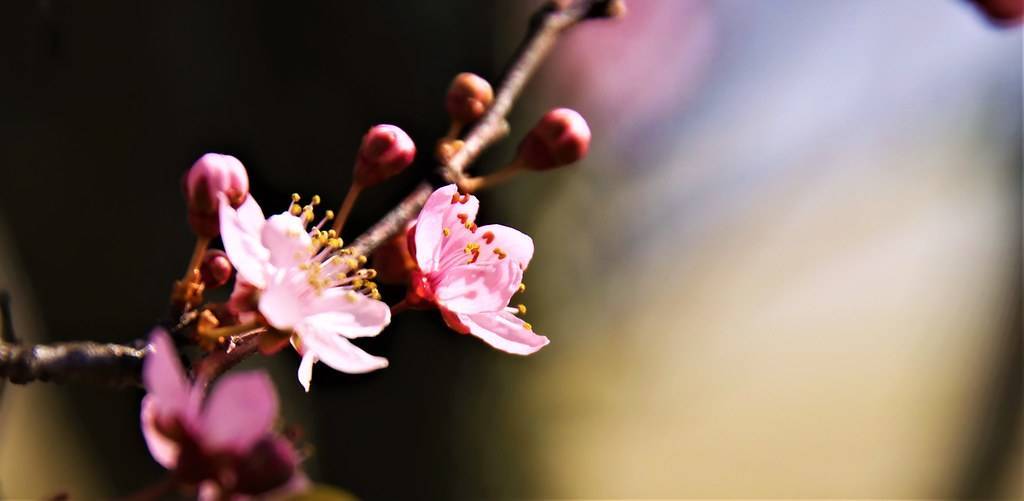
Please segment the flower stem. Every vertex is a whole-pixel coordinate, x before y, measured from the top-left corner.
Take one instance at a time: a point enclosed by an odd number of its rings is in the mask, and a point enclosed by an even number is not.
[[[473,193],[480,190],[490,188],[500,184],[512,178],[523,170],[523,164],[518,161],[515,161],[490,174],[479,177],[464,178],[458,183],[461,190],[467,193]]]
[[[394,315],[409,309],[409,304],[406,298],[401,300],[401,301],[390,307],[390,311],[392,315]]]
[[[210,239],[205,237],[197,237],[191,258],[182,281],[186,283],[195,282],[199,281],[199,269],[202,263],[203,258],[210,242]]]
[[[351,212],[355,202],[363,188],[361,184],[357,183],[353,183],[347,193],[334,220],[332,228],[340,237],[343,226]]]

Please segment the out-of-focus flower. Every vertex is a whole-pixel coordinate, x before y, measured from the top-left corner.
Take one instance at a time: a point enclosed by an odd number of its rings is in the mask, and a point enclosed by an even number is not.
[[[517,164],[532,170],[549,170],[577,162],[587,154],[591,138],[591,132],[584,118],[576,111],[566,108],[557,108],[546,113],[528,133],[518,146]]]
[[[186,175],[184,184],[189,214],[189,223],[197,235],[204,238],[212,238],[218,236],[218,210],[222,196],[233,207],[238,207],[248,198],[249,182],[246,169],[238,159],[232,156],[212,153],[207,153],[195,162]]]
[[[411,164],[415,157],[416,149],[414,142],[401,128],[393,125],[382,124],[372,127],[364,136],[357,157],[354,172],[354,183],[362,187],[367,187],[375,185],[399,173]]]
[[[480,204],[476,197],[459,193],[455,185],[448,185],[435,191],[426,202],[411,232],[411,252],[419,268],[413,273],[408,302],[413,306],[436,305],[449,326],[458,332],[473,334],[497,349],[519,355],[531,354],[548,344],[549,339],[533,332],[531,325],[518,318],[515,313],[525,313],[525,307],[508,307],[511,297],[522,288],[522,276],[532,257],[534,246],[530,237],[512,228],[500,225],[477,226],[474,221]]]
[[[140,418],[143,435],[153,458],[164,467],[173,471],[177,481],[191,485],[202,484],[205,491],[218,493],[218,499],[291,493],[302,489],[308,481],[298,469],[300,459],[291,442],[273,432],[272,427],[278,413],[278,401],[271,382],[264,373],[254,372],[226,375],[204,402],[204,380],[192,384],[186,376],[170,337],[162,330],[157,329],[150,337],[152,353],[146,357],[143,369],[143,378],[147,393],[142,402]]]
[[[376,335],[390,322],[390,309],[379,298],[372,270],[360,269],[366,258],[350,255],[332,231],[320,231],[326,218],[307,231],[313,217],[312,204],[301,208],[293,203],[289,210],[266,219],[252,196],[236,210],[226,200],[222,200],[220,212],[222,238],[225,249],[243,284],[231,300],[236,312],[244,312],[246,304],[255,303],[258,312],[269,325],[282,332],[291,333],[292,344],[303,357],[298,373],[299,380],[308,392],[314,363],[320,361],[337,370],[349,373],[363,373],[386,367],[387,359],[370,355],[347,340]]]
[[[968,0],[972,3],[994,22],[1007,25],[1019,25],[1024,18],[1024,0]]]
[[[200,266],[200,279],[207,289],[217,288],[225,284],[230,278],[233,272],[233,268],[227,256],[223,251],[213,249],[206,251]]]

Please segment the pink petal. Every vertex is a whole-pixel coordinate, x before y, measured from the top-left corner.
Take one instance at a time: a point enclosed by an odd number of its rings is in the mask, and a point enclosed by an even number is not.
[[[143,381],[148,394],[156,407],[156,411],[161,415],[181,413],[185,411],[188,406],[191,385],[178,358],[178,354],[170,337],[163,329],[154,329],[150,336],[151,353],[145,357],[143,365]]]
[[[142,433],[148,448],[153,458],[166,469],[172,469],[176,467],[180,451],[179,445],[159,432],[156,423],[158,411],[155,399],[152,395],[147,395],[142,399],[140,418]]]
[[[447,228],[451,231],[463,225],[458,218],[458,214],[465,214],[470,222],[475,219],[479,206],[479,201],[474,196],[469,196],[466,203],[452,203],[452,199],[458,192],[457,187],[453,184],[435,190],[426,202],[417,219],[415,235],[416,260],[421,270],[425,273],[436,271],[440,257],[439,253],[442,242],[444,238],[443,229]]]
[[[270,251],[270,263],[276,267],[280,268],[297,266],[311,256],[311,239],[301,219],[288,213],[282,213],[270,217],[262,229],[259,237],[262,245]]]
[[[278,412],[278,400],[273,386],[267,375],[261,371],[227,375],[216,386],[208,398],[199,422],[203,445],[217,451],[245,452],[257,441],[270,431]]]
[[[274,328],[284,330],[290,329],[305,317],[305,311],[309,303],[313,298],[314,292],[307,282],[305,273],[295,268],[279,270],[268,283],[266,288],[260,296],[258,308],[260,312]]]
[[[325,291],[310,303],[306,311],[308,321],[316,323],[322,330],[350,338],[375,336],[390,323],[390,308],[383,302],[343,289],[333,288]]]
[[[370,355],[341,336],[332,333],[322,325],[308,320],[296,326],[295,330],[300,336],[303,350],[306,354],[311,353],[315,354],[318,360],[339,371],[353,374],[364,373],[387,367],[388,363],[387,359]]]
[[[236,269],[239,277],[258,288],[263,288],[266,284],[266,275],[270,257],[270,251],[264,247],[260,240],[260,233],[257,229],[262,230],[263,222],[257,223],[255,218],[257,213],[262,214],[253,197],[249,196],[237,211],[228,204],[226,197],[222,197],[219,212],[221,237],[224,247],[229,259]]]
[[[502,311],[497,313],[483,313],[468,315],[458,315],[459,320],[469,328],[471,334],[481,339],[493,347],[511,354],[524,355],[532,354],[549,343],[548,338],[537,334],[525,327],[523,321],[510,313]]]
[[[523,271],[527,268],[534,252],[534,244],[532,239],[527,235],[513,228],[495,224],[480,226],[474,234],[478,237],[475,241],[481,245],[480,255],[475,264],[486,264],[505,260],[509,260],[519,265]],[[505,254],[506,258],[500,258],[501,254]],[[485,236],[489,234],[494,237]]]
[[[442,273],[439,282],[433,286],[437,302],[442,306],[455,312],[467,314],[498,311],[506,306],[522,280],[523,270],[515,263],[508,259],[486,265],[473,265],[454,267]]]

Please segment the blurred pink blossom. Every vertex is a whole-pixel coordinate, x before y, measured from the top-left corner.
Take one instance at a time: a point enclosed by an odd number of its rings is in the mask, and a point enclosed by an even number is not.
[[[264,373],[253,372],[233,374],[224,377],[204,403],[204,381],[191,382],[186,376],[171,339],[164,330],[158,329],[151,334],[150,343],[153,352],[145,358],[143,378],[147,393],[142,402],[140,417],[143,435],[153,458],[164,467],[174,472],[176,480],[191,485],[201,484],[222,494],[261,495],[273,492],[289,492],[302,488],[306,482],[304,475],[297,470],[299,456],[289,441],[273,433],[272,427],[278,413],[278,401],[271,382]]]

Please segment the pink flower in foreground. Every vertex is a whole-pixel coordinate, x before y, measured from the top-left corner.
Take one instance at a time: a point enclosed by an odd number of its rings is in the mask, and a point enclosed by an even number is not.
[[[312,204],[301,208],[293,204],[288,211],[266,218],[251,195],[236,211],[225,198],[221,200],[220,215],[221,234],[225,249],[240,279],[239,290],[247,293],[232,299],[235,305],[244,304],[244,296],[255,302],[258,312],[269,325],[280,331],[293,333],[291,342],[303,357],[298,372],[299,381],[308,392],[314,363],[320,361],[337,370],[348,373],[363,373],[386,367],[389,362],[384,358],[372,356],[350,342],[351,338],[375,336],[390,322],[390,308],[380,301],[375,286],[367,280],[373,273],[359,269],[363,261],[346,253],[333,233],[320,230],[325,220],[308,231],[307,226],[313,219]]]
[[[226,375],[204,402],[203,380],[192,384],[186,376],[170,337],[161,329],[153,331],[150,340],[152,351],[144,361],[143,378],[147,393],[142,402],[140,419],[144,438],[154,459],[164,467],[173,471],[177,480],[190,485],[201,484],[205,490],[220,493],[221,498],[289,493],[304,488],[307,482],[305,476],[298,470],[299,456],[289,441],[273,433],[272,426],[278,412],[278,401],[271,382],[264,373],[252,372]]]
[[[508,304],[513,294],[520,290],[523,274],[532,256],[534,248],[532,239],[519,231],[502,225],[477,226],[474,222],[479,206],[477,197],[459,194],[455,185],[448,185],[437,190],[429,197],[410,233],[410,251],[419,267],[414,274],[409,300],[413,305],[432,303],[439,308],[447,324],[456,331],[476,336],[497,349],[513,354],[528,355],[548,344],[548,338],[535,334],[531,325],[514,315],[525,311],[525,307],[511,308]]]

